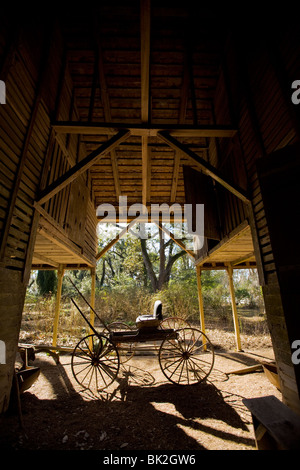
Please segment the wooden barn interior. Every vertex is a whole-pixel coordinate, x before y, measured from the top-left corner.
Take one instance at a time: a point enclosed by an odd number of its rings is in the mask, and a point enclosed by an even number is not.
[[[1,18],[0,53],[0,80],[5,84],[6,98],[0,105],[0,188],[0,339],[6,344],[6,364],[0,364],[0,411],[4,412],[8,406],[26,289],[31,269],[56,269],[61,274],[67,269],[90,269],[93,274],[99,256],[96,229],[101,217],[96,215],[97,206],[106,203],[118,209],[120,196],[126,196],[128,205],[141,203],[150,208],[151,204],[205,204],[204,246],[193,253],[199,281],[203,269],[227,269],[229,274],[237,267],[256,267],[262,287],[268,323],[279,373],[283,403],[300,414],[300,366],[292,361],[293,345],[300,337],[299,304],[299,226],[297,219],[299,172],[299,106],[292,101],[293,82],[300,78],[300,44],[297,28],[280,17],[280,27],[271,15],[264,18],[250,12],[246,21],[234,21],[229,11],[200,3],[147,0],[123,2],[112,0],[96,7],[46,15],[27,11],[16,16],[8,13]]]

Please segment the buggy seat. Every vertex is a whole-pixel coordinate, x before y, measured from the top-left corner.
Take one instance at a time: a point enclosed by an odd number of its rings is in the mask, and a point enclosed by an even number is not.
[[[157,300],[154,305],[153,314],[151,315],[142,315],[138,316],[136,320],[136,324],[137,328],[147,328],[151,327],[154,328],[158,327],[163,318],[162,311],[162,302],[159,300]]]

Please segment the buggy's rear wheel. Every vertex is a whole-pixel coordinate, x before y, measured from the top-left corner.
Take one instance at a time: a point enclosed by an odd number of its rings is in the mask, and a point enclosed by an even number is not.
[[[180,385],[190,385],[197,384],[207,379],[213,367],[214,361],[214,349],[212,344],[206,335],[200,330],[193,328],[183,328],[175,331],[175,334],[171,334],[162,341],[159,353],[159,361],[161,369],[167,379],[173,383]]]
[[[84,389],[88,389],[94,393],[96,393],[108,387],[117,377],[119,370],[120,363],[118,351],[114,344],[104,335],[91,334],[79,341],[72,354],[71,366],[73,374],[76,380]]]
[[[159,328],[162,329],[178,329],[190,327],[190,325],[188,321],[180,317],[167,317],[161,321]]]

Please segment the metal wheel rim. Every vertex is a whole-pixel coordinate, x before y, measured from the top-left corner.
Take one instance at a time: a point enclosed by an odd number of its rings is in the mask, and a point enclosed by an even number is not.
[[[170,335],[162,341],[159,351],[159,361],[160,367],[163,373],[168,380],[177,385],[194,385],[204,381],[210,374],[214,364],[214,351],[213,346],[208,337],[202,331],[195,328],[183,328],[176,331],[176,338]]]
[[[173,317],[168,317],[162,320],[159,327],[161,329],[175,329],[190,328],[190,325],[188,321],[180,317],[175,316]]]
[[[118,351],[112,342],[105,336],[92,334],[87,336],[80,340],[74,349],[72,356],[71,364],[72,372],[76,380],[84,389],[88,389],[94,393],[100,392],[109,386],[117,377],[119,370],[120,363]]]

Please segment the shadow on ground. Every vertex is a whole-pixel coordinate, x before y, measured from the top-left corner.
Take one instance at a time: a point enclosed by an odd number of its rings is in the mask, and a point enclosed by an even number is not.
[[[79,392],[66,371],[66,364],[56,364],[39,358],[38,362],[42,372],[44,381],[51,390],[51,394],[37,396],[32,388],[21,396],[23,431],[21,431],[16,407],[0,419],[0,449],[16,449],[110,450],[203,450],[207,448],[206,441],[203,436],[239,443],[250,448],[254,441],[248,433],[247,425],[235,408],[234,395],[230,403],[225,402],[222,394],[217,387],[209,382],[188,387],[182,387],[169,383],[160,383],[150,371],[143,370],[132,365],[124,365],[122,373],[114,389],[103,393],[97,399],[85,391]],[[217,421],[221,426],[212,425],[212,419]]]

